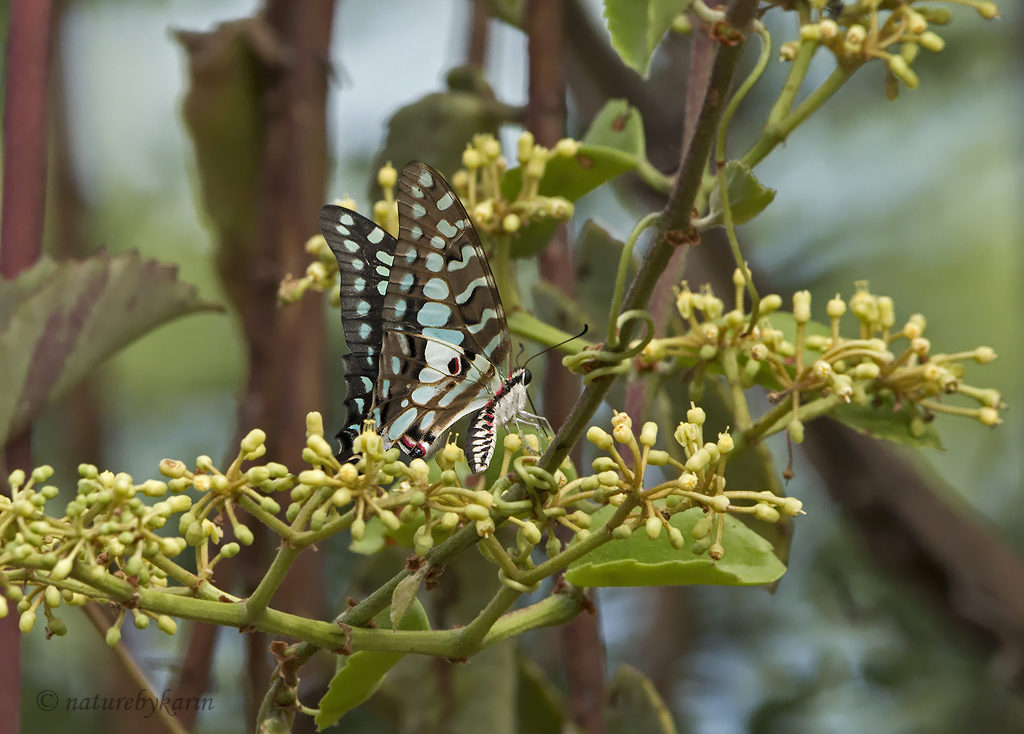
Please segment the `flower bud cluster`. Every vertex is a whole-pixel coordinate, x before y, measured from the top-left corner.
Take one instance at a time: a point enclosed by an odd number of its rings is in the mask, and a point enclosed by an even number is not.
[[[552,149],[537,145],[531,132],[524,132],[518,140],[517,155],[521,173],[520,188],[514,199],[510,199],[501,191],[507,168],[507,161],[502,155],[500,143],[490,134],[475,135],[467,145],[462,158],[463,168],[455,173],[451,182],[464,201],[477,229],[490,235],[513,235],[525,226],[543,219],[566,220],[573,214],[573,204],[565,198],[539,195],[539,188],[549,162],[556,157],[572,158],[578,153],[579,143],[569,138],[561,139]]]
[[[746,513],[768,522],[777,522],[783,515],[794,516],[802,512],[800,501],[771,493],[727,490],[724,474],[728,456],[736,446],[729,430],[717,434],[714,441],[705,438],[706,415],[703,409],[693,403],[672,435],[678,448],[672,452],[654,449],[658,435],[657,424],[646,422],[636,436],[629,415],[616,412],[612,419],[612,433],[594,425],[588,430],[587,438],[601,453],[592,463],[594,474],[575,480],[559,490],[558,496],[564,505],[585,500],[618,507],[629,501],[634,507],[622,524],[611,530],[614,537],[625,538],[641,527],[652,541],[664,535],[673,547],[682,550],[686,545],[682,532],[668,521],[675,514],[694,507],[701,507],[707,515],[698,525],[690,551],[696,554],[708,553],[713,560],[719,560],[725,552],[722,546],[722,518],[725,513]],[[665,480],[651,487],[645,487],[644,477],[648,467],[656,467]],[[577,536],[586,537],[590,531],[578,529],[579,523],[562,523],[577,527]]]
[[[0,584],[4,593],[0,600],[0,618],[10,613],[8,600],[16,603],[21,631],[32,631],[41,608],[46,619],[47,636],[65,634],[68,628],[55,611],[60,605],[81,606],[92,597],[89,586],[76,579],[108,574],[139,588],[165,588],[168,584],[168,575],[158,560],[177,556],[185,546],[184,540],[157,533],[173,515],[187,511],[192,503],[188,496],[170,492],[167,482],[151,479],[138,484],[129,474],[100,471],[93,465],[81,464],[77,492],[60,515],[47,512],[48,505],[59,496],[58,487],[47,483],[54,473],[50,466],[39,466],[29,474],[17,469],[8,477],[13,496],[0,496]],[[159,498],[156,503],[147,503],[143,498]],[[148,613],[137,612],[144,619],[148,625]]]
[[[935,53],[942,51],[946,41],[931,28],[949,24],[952,18],[948,10],[915,6],[911,2],[883,3],[876,0],[848,4],[838,12],[829,0],[812,0],[811,4],[818,12],[817,19],[800,26],[799,41],[784,42],[780,51],[780,59],[787,62],[794,59],[800,44],[815,43],[826,47],[835,55],[840,67],[851,67],[877,57],[887,64],[886,91],[890,98],[896,98],[899,90],[898,81],[912,89],[918,86],[920,80],[911,67],[921,49]],[[1000,15],[996,3],[985,0],[962,0],[962,4],[972,6],[983,18],[990,19]]]
[[[744,275],[737,269],[734,276],[736,306],[729,312],[707,286],[694,293],[684,281],[677,290],[676,310],[689,327],[684,333],[651,340],[640,355],[640,364],[649,369],[692,368],[690,396],[699,400],[706,372],[723,372],[729,382],[746,389],[757,383],[776,389],[775,396],[795,395],[793,420],[789,424],[791,438],[799,443],[803,427],[796,411],[802,400],[833,396],[843,403],[869,404],[886,402],[903,407],[909,404],[920,420],[910,423],[920,431],[933,412],[948,412],[974,418],[986,425],[998,425],[1003,404],[998,391],[964,384],[965,362],[987,363],[996,357],[994,350],[985,346],[954,354],[934,353],[930,340],[925,337],[926,319],[920,314],[912,314],[900,328],[893,298],[871,293],[866,283],[859,283],[848,301],[837,295],[825,304],[828,326],[812,321],[812,297],[807,290],[793,294],[791,315],[772,316],[783,303],[781,296],[770,294],[760,298],[758,325],[747,332],[750,316],[742,307],[744,300]],[[975,402],[974,407],[950,406],[941,401],[951,394],[959,394]],[[843,325],[853,334],[844,335]]]
[[[331,305],[336,308],[340,305],[340,293],[337,287],[338,264],[334,255],[322,234],[317,234],[306,241],[305,250],[314,259],[309,263],[303,276],[297,278],[289,274],[280,283],[277,296],[278,302],[283,305],[295,303],[309,290],[322,293],[329,292]],[[333,202],[338,205],[357,212],[357,204],[350,198],[346,197]],[[395,209],[396,222],[394,231],[397,231],[397,209]]]

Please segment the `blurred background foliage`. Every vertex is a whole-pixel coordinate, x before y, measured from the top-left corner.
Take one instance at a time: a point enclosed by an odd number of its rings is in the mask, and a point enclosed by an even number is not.
[[[917,310],[927,315],[931,342],[946,352],[987,343],[1001,355],[984,375],[1012,407],[998,431],[959,419],[938,421],[946,451],[906,454],[961,513],[978,514],[992,535],[1024,555],[1023,446],[1022,309],[1022,91],[1024,7],[1006,0],[1000,22],[983,22],[964,8],[945,34],[946,50],[917,60],[920,88],[887,103],[880,69],[870,65],[757,169],[760,180],[778,191],[774,204],[739,233],[755,269],[776,293],[809,288],[819,306],[837,291],[849,296],[854,280],[870,279],[872,290],[895,298],[898,322]],[[651,676],[682,732],[1018,731],[1024,729],[1024,700],[1006,677],[1020,665],[949,625],[940,607],[958,599],[925,599],[885,567],[886,548],[871,548],[832,499],[812,463],[798,453],[790,489],[806,503],[790,553],[790,570],[773,594],[737,588],[609,589],[597,594],[610,672],[622,661]],[[257,11],[254,1],[168,0],[132,3],[96,0],[62,3],[56,39],[55,115],[60,119],[52,141],[47,251],[137,250],[178,266],[206,300],[225,302],[196,189],[196,166],[180,110],[187,83],[185,58],[170,29],[202,30]],[[109,360],[92,380],[91,432],[85,437],[68,427],[69,404],[55,406],[34,428],[36,461],[67,459],[58,478],[70,487],[78,460],[144,477],[154,475],[161,457],[222,456],[236,430],[236,400],[244,383],[244,350],[237,321],[230,312],[197,314],[160,328]],[[445,89],[445,74],[464,62],[471,4],[466,0],[369,2],[349,0],[335,13],[328,120],[333,161],[328,196],[352,195],[364,211],[376,153],[386,138],[389,119],[400,106]],[[605,39],[597,2],[570,2],[569,36],[570,132],[579,136],[602,101],[601,84],[618,78],[648,97],[644,112],[652,161],[668,171],[677,153],[688,38],[670,37],[655,57],[650,92],[625,68],[603,69],[586,44]],[[72,635],[46,642],[38,633],[24,637],[24,730],[110,731],[139,725],[116,715],[43,713],[35,707],[35,694],[46,687],[67,695],[123,695],[127,686],[100,637],[68,615]],[[216,707],[198,718],[200,732],[238,731],[243,702],[237,673],[244,664],[243,637],[230,631],[218,635],[212,691]],[[493,19],[488,37],[486,76],[497,100],[519,106],[526,97],[525,35]],[[656,199],[634,179],[617,188],[606,187],[578,202],[575,228],[591,217],[621,238]],[[438,662],[408,659],[369,706],[343,721],[346,732],[400,730],[386,707],[391,697],[414,690],[420,674]],[[171,684],[185,633],[172,638],[126,630],[126,638],[159,692]],[[742,110],[731,140],[742,150],[777,93],[785,68],[775,61]],[[354,574],[369,574],[340,543],[325,544],[326,577],[316,590],[336,609]],[[329,382],[325,423],[337,425],[341,406],[340,323],[330,312],[325,333],[310,332],[307,339],[325,339]],[[525,654],[558,680],[556,631],[540,631],[523,641]],[[792,37],[792,18],[774,11],[765,20],[777,38]],[[819,80],[831,70],[831,56],[819,53]],[[508,149],[520,128],[511,124],[500,131]],[[483,656],[463,668],[485,675]],[[785,466],[784,440],[771,446]],[[699,257],[687,277],[701,281]],[[942,541],[956,551],[960,539],[951,534]]]

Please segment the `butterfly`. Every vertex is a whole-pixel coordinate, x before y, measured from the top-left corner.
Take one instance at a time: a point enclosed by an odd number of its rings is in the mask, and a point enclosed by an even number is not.
[[[341,458],[351,457],[353,442],[367,418],[377,423],[386,450],[395,444],[411,458],[427,458],[441,447],[445,432],[464,415],[476,411],[470,422],[464,453],[473,473],[485,470],[493,457],[498,429],[514,421],[540,427],[548,422],[524,410],[531,373],[525,368],[510,369],[511,339],[500,297],[478,235],[456,193],[437,171],[425,163],[409,162],[397,181],[398,239],[358,213],[333,204],[322,207],[319,219],[320,228],[339,264],[342,326],[350,353],[342,356],[347,387],[345,426],[337,433]]]

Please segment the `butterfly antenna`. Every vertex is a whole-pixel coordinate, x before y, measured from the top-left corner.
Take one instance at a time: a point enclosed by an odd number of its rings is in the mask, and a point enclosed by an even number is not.
[[[530,361],[559,347],[565,344],[583,336],[588,332],[589,324],[585,324],[579,333],[564,340],[556,344],[544,349],[530,357],[522,366],[524,369]]]

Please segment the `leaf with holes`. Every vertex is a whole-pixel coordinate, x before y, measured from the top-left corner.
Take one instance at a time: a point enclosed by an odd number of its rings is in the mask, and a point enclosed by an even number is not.
[[[684,12],[692,4],[692,0],[605,0],[604,11],[613,47],[625,63],[644,78],[648,76],[652,55],[676,16]]]
[[[176,267],[141,258],[134,252],[116,255],[100,254],[78,261],[54,261],[45,257],[13,280],[0,280],[0,386],[0,445],[27,427],[38,412],[58,398],[104,360],[135,339],[167,321],[194,312],[221,308],[198,298],[196,287],[178,280]]]
[[[638,110],[623,99],[614,99],[608,101],[593,119],[581,142],[592,145],[598,145],[619,150],[634,157],[639,160],[646,156],[646,145],[642,118]]]
[[[770,543],[734,517],[726,515],[722,542],[725,556],[715,564],[706,554],[694,555],[687,546],[680,550],[673,548],[664,536],[652,541],[640,527],[629,538],[612,540],[571,564],[564,577],[568,582],[582,586],[712,585],[745,586],[772,583],[785,573],[786,568],[773,552]],[[671,516],[671,524],[682,532],[684,539],[692,538],[692,530],[697,520],[705,516],[701,508],[693,508]],[[616,507],[605,507],[593,514],[592,527],[598,527],[613,515]]]

